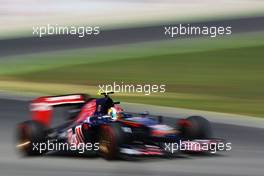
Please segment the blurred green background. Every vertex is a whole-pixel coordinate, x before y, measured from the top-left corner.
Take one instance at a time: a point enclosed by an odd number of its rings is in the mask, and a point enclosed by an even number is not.
[[[258,32],[247,32],[219,38],[192,38],[146,42],[77,49],[71,49],[14,55],[0,57],[0,90],[15,91],[23,94],[35,92],[45,95],[82,92],[89,93],[96,96],[99,84],[106,84],[114,82],[128,84],[166,84],[166,93],[154,93],[148,96],[141,94],[119,94],[113,95],[122,101],[204,110],[242,114],[264,117],[264,32]],[[32,26],[47,24],[76,25],[85,24],[102,26],[104,30],[124,28],[167,24],[171,22],[184,21],[192,22],[205,20],[230,19],[241,17],[250,17],[264,14],[264,5],[263,1],[235,0],[188,2],[180,0],[172,1],[167,0],[146,2],[118,1],[66,1],[62,2],[42,1],[27,3],[18,1],[14,4],[10,4],[8,0],[0,0],[1,5],[0,10],[0,38],[7,41],[11,38],[21,38],[32,35]]]
[[[262,32],[235,35],[231,37],[223,38],[218,40],[197,38],[192,40],[186,39],[175,41],[144,42],[139,44],[129,44],[125,45],[72,50],[56,52],[49,52],[41,54],[32,54],[20,56],[13,56],[1,60],[0,71],[0,89],[31,92],[38,92],[50,94],[56,94],[80,92],[87,92],[95,95],[99,89],[97,85],[116,82],[121,84],[121,80],[126,84],[166,84],[166,93],[154,93],[148,96],[141,94],[115,94],[117,98],[123,101],[152,104],[167,106],[225,112],[259,116],[264,116],[264,68],[263,52],[264,46],[264,36]]]

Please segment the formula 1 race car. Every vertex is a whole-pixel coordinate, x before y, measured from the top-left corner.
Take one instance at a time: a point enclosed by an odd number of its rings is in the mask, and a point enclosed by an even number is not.
[[[140,114],[124,112],[118,102],[114,102],[109,96],[110,93],[101,93],[105,96],[101,98],[92,98],[86,94],[72,94],[68,95],[40,97],[31,101],[30,108],[32,115],[32,120],[23,122],[17,125],[17,147],[25,156],[40,155],[56,150],[61,150],[67,148],[67,152],[90,153],[94,153],[107,159],[115,159],[124,156],[173,156],[177,153],[200,153],[216,151],[217,146],[223,141],[219,139],[213,139],[211,135],[211,127],[209,121],[200,116],[192,116],[185,119],[175,119],[175,123],[170,126],[163,123],[163,117],[154,117],[145,112]],[[65,116],[65,122],[56,127],[51,127],[52,113],[56,107],[64,107],[68,110]],[[86,146],[85,150],[79,146]]]

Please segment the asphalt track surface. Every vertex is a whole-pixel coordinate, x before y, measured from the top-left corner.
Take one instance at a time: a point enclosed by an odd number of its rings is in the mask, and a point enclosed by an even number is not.
[[[173,159],[147,158],[135,161],[106,161],[101,158],[82,158],[55,156],[50,156],[27,158],[20,157],[15,149],[14,134],[14,130],[17,123],[29,119],[28,102],[15,100],[0,99],[0,157],[0,175],[7,176],[11,175],[32,176],[42,176],[57,175],[70,176],[89,175],[93,176],[100,175],[111,175],[119,176],[136,175],[140,176],[142,175],[161,176],[159,175],[170,176],[180,175],[187,176],[191,175],[204,176],[209,176],[213,175],[220,176],[224,175],[243,176],[263,175],[264,161],[264,153],[263,149],[264,143],[264,128],[257,128],[237,126],[217,123],[213,123],[214,133],[215,136],[226,139],[228,142],[232,142],[232,151],[221,153],[211,156],[185,156]],[[172,118],[165,118],[165,122],[172,124],[176,121]]]
[[[123,29],[107,30],[101,29],[100,35],[94,36],[90,36],[82,38],[75,36],[64,35],[56,36],[49,36],[40,38],[38,37],[32,37],[13,39],[8,39],[0,40],[0,56],[6,56],[40,52],[61,50],[77,48],[93,47],[115,45],[125,44],[146,41],[150,41],[171,39],[168,35],[164,35],[165,31],[164,26],[175,26],[181,24],[190,24],[190,26],[209,26],[207,27],[216,26],[221,26],[225,27],[230,26],[232,27],[232,34],[236,34],[238,33],[245,32],[264,31],[264,17],[260,16],[261,17],[253,17],[232,19],[218,20],[203,22],[188,23],[179,21],[178,23],[159,25],[155,26],[141,27],[129,28]],[[195,36],[181,36],[184,37],[197,37]]]

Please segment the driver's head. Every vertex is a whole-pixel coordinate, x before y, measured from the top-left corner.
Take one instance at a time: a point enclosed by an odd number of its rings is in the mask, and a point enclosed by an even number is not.
[[[116,120],[117,118],[117,112],[115,108],[113,107],[111,107],[110,109],[109,107],[108,114],[112,119],[112,120]]]
[[[118,120],[116,119],[120,118],[121,115],[123,111],[121,107],[117,105],[113,105],[115,106],[110,108],[109,107],[108,114],[112,119],[113,120]]]

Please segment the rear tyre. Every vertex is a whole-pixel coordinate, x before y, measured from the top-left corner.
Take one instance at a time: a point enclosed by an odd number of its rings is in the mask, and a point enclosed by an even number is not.
[[[43,125],[36,121],[26,121],[17,125],[17,147],[18,149],[23,155],[28,156],[36,156],[41,155],[45,152],[40,153],[40,151],[35,147],[35,149],[33,144],[35,144],[36,146],[37,142],[39,146],[40,143],[45,143],[46,141],[47,135],[47,131],[45,127]]]
[[[189,123],[190,125],[185,128],[184,136],[189,139],[207,139],[212,137],[212,134],[211,125],[209,121],[203,117],[199,116],[191,116],[186,119]]]
[[[120,151],[119,153],[120,146],[123,142],[124,138],[124,135],[120,124],[116,123],[112,123],[101,127],[101,129],[99,135],[99,155],[108,160],[110,160],[117,159],[119,155]]]

